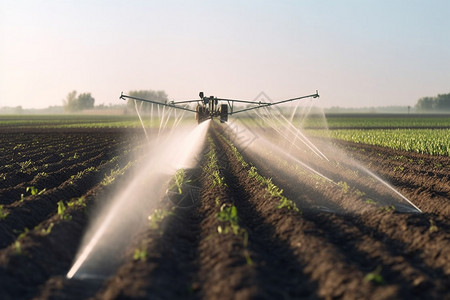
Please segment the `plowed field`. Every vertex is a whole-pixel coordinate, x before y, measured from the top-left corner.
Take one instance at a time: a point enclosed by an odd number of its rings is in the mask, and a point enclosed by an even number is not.
[[[365,203],[342,188],[317,188],[306,178],[294,182],[281,176],[280,170],[290,168],[279,163],[277,169],[267,164],[265,156],[253,156],[233,145],[219,124],[212,123],[198,167],[186,171],[186,184],[181,187],[184,193],[173,193],[157,203],[158,212],[168,212],[135,234],[119,265],[104,278],[88,279],[67,279],[66,275],[74,260],[94,207],[109,196],[139,165],[145,147],[142,132],[116,129],[82,129],[5,131],[1,133],[0,198],[0,299],[321,299],[450,299],[450,158],[445,156],[428,156],[378,147],[336,141],[347,153],[387,180],[424,212],[403,212]],[[332,209],[318,209],[314,203],[319,203]],[[355,202],[364,207],[355,214]]]

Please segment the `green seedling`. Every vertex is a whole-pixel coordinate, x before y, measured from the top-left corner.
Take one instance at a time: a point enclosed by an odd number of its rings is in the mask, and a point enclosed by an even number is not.
[[[220,176],[220,171],[217,169],[213,171],[211,175],[212,175],[212,187],[219,186],[227,186],[227,184],[225,182],[225,178],[222,176]]]
[[[254,178],[257,177],[258,174],[257,171],[256,167],[252,166],[251,167],[248,171],[248,174],[250,178]]]
[[[178,195],[179,193],[181,195],[183,191],[182,192],[182,187],[184,183],[187,183],[191,181],[189,180],[185,181],[186,175],[186,173],[184,169],[180,169],[178,170],[177,170],[173,178],[174,183],[168,188],[169,191],[175,188],[176,187],[178,191]]]
[[[173,212],[161,209],[155,209],[154,213],[148,217],[150,229],[158,229],[160,224],[164,219],[166,217],[170,215],[173,215]]]
[[[9,212],[4,209],[3,205],[0,205],[0,220],[4,220],[9,214]]]
[[[364,197],[366,194],[363,192],[357,189],[355,191],[356,195],[360,197]]]
[[[20,162],[17,164],[20,166],[20,170],[21,172],[25,172],[32,164],[32,163],[31,159],[26,161]]]
[[[230,231],[234,233],[233,234],[237,235],[239,232],[240,227],[238,223],[238,219],[237,210],[236,206],[232,205],[233,206],[227,206],[227,204],[223,204],[220,209],[219,213],[217,215],[217,219],[218,217],[219,221],[229,223],[223,227],[219,225],[218,228],[218,232],[226,234],[230,232]]]
[[[52,229],[54,225],[53,221],[46,229],[42,229],[41,231],[42,235],[45,235],[43,236],[50,234]]]
[[[367,204],[372,205],[377,205],[378,203],[372,199],[368,198],[365,200],[366,205]]]
[[[85,199],[82,195],[82,197],[77,198],[70,201],[67,204],[68,207],[86,207]]]
[[[343,193],[348,193],[350,189],[350,186],[345,182],[342,181],[338,182],[338,187],[339,185],[342,189]]]
[[[95,167],[91,166],[93,167],[86,168],[85,170],[81,171],[79,171],[76,175],[72,175],[70,178],[70,184],[73,184],[75,180],[79,180],[80,179],[88,173],[94,171],[95,169]]]
[[[220,225],[216,228],[219,234],[226,234],[231,233],[242,238],[244,248],[244,256],[248,265],[252,264],[252,259],[251,261],[250,255],[247,249],[248,243],[248,232],[243,228],[239,227],[239,220],[236,205],[231,205],[224,203],[221,207],[219,212],[217,213],[217,217],[219,221],[226,223],[224,226]]]
[[[227,185],[225,182],[225,178],[221,176],[215,151],[215,146],[211,138],[209,138],[210,150],[206,155],[208,162],[204,169],[205,172],[210,174],[210,175],[212,182],[212,187],[219,186],[221,187],[224,186],[226,187]]]
[[[394,168],[394,172],[400,171],[404,171],[404,166],[395,166]]]
[[[134,256],[133,254],[133,259],[137,261],[137,260],[142,261],[146,261],[148,254],[147,256],[147,251],[144,249],[135,249]]]
[[[133,162],[129,162],[125,167],[121,168],[117,167],[116,169],[112,169],[110,172],[110,175],[106,175],[105,173],[105,177],[102,181],[101,184],[105,186],[112,184],[117,177],[124,174],[126,170],[134,164]],[[116,157],[111,160],[114,161],[118,159],[118,157],[117,159]]]
[[[385,281],[381,274],[382,268],[381,266],[377,266],[377,268],[373,271],[369,273],[365,276],[364,280],[374,282],[378,284],[385,284]]]
[[[436,225],[434,220],[432,219],[430,219],[429,222],[430,222],[430,226],[428,230],[430,233],[438,231],[438,227]]]
[[[21,255],[22,254],[21,243],[19,240],[16,240],[14,244],[14,248],[17,255]]]
[[[39,177],[45,178],[49,176],[46,172],[41,172],[36,175]]]
[[[26,188],[26,192],[30,192],[31,195],[39,195],[43,194],[46,190],[45,187],[43,190],[39,191],[36,187],[32,186]]]
[[[58,214],[62,220],[71,220],[72,218],[72,216],[70,214],[66,213],[67,208],[66,207],[63,201],[62,200],[57,203],[58,205]]]
[[[292,200],[290,200],[283,196],[281,196],[279,203],[277,206],[278,209],[287,208],[288,210],[292,210],[298,212],[300,212],[300,210]]]
[[[380,211],[385,212],[394,212],[396,209],[394,205],[385,205],[387,206],[383,206],[379,208]]]

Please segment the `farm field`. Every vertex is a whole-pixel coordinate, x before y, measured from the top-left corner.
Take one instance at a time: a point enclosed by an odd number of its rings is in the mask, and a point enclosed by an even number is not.
[[[388,145],[372,145],[363,139],[347,141],[336,134],[340,130],[377,131],[389,126],[406,130],[449,130],[448,119],[442,117],[414,118],[408,123],[399,117],[380,119],[370,125],[361,125],[364,119],[331,118],[329,138],[315,132],[312,141],[322,152],[310,154],[300,148],[283,156],[274,144],[287,151],[293,144],[281,145],[278,141],[279,132],[244,121],[246,132],[233,130],[233,124],[210,123],[195,167],[180,169],[164,183],[165,195],[156,201],[142,197],[141,201],[153,201],[143,212],[148,218],[144,225],[134,232],[117,263],[108,271],[95,277],[67,279],[66,275],[75,260],[84,235],[102,203],[115,196],[142,167],[152,151],[136,117],[90,118],[65,117],[49,117],[25,120],[11,117],[0,122],[1,151],[0,184],[0,299],[248,299],[260,298],[275,299],[289,298],[332,299],[450,299],[450,158],[447,152],[408,151]],[[447,149],[445,138],[437,144],[437,149]],[[385,182],[391,184],[404,198],[387,188]],[[149,135],[156,135],[159,129],[151,128]],[[316,125],[310,125],[310,130],[319,130]]]

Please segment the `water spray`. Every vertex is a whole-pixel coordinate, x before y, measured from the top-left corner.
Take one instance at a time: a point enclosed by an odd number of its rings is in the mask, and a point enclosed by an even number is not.
[[[97,220],[93,220],[91,228],[85,238],[80,251],[73,265],[67,274],[67,278],[86,278],[102,276],[116,263],[119,256],[126,248],[134,233],[147,221],[147,217],[158,201],[164,197],[167,184],[179,168],[193,168],[198,162],[197,156],[200,154],[210,122],[205,122],[199,126],[192,127],[188,126],[162,134],[158,135],[157,141],[150,139],[151,145],[149,159],[141,167],[125,189],[120,192],[115,198],[111,199],[100,214]],[[168,122],[161,117],[161,121]],[[180,143],[184,147],[179,147]]]

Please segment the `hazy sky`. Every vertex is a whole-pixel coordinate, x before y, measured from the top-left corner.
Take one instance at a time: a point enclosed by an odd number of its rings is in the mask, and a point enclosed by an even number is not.
[[[46,107],[60,104],[70,91],[90,92],[98,104],[121,103],[118,99],[121,91],[144,89],[165,90],[171,100],[193,99],[202,91],[209,95],[253,100],[262,90],[274,100],[310,94],[319,89],[321,105],[348,107],[399,105],[414,105],[420,97],[450,92],[450,0],[401,0],[257,1],[192,1],[46,0],[0,0],[0,106]]]

